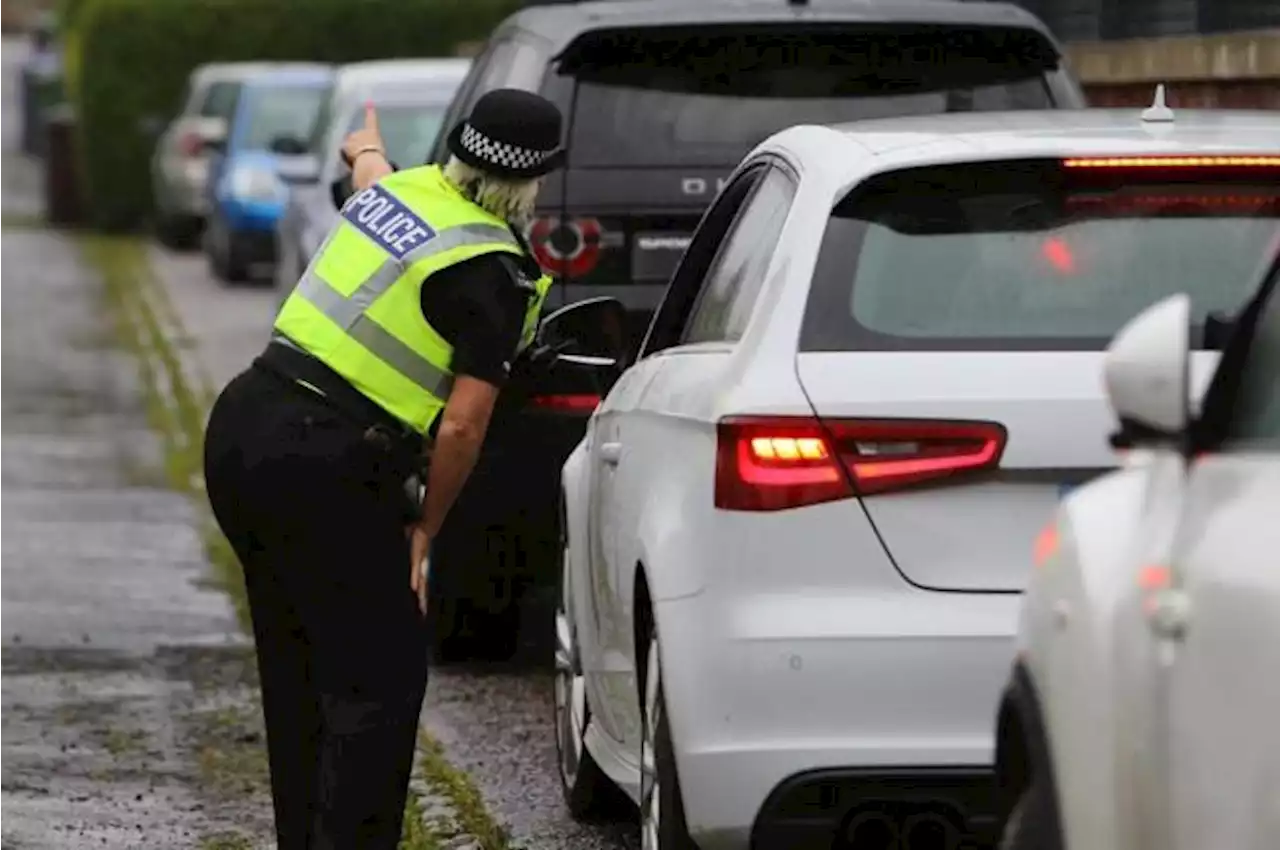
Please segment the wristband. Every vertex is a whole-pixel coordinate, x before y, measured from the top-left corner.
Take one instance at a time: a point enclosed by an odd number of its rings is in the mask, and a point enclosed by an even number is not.
[[[375,152],[385,156],[382,146],[372,144],[363,146],[355,151],[351,156],[350,160],[353,167],[358,158],[358,157],[366,153]]]

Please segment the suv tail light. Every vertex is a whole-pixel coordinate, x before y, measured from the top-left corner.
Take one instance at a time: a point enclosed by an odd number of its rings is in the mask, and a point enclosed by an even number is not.
[[[591,414],[601,402],[601,396],[594,394],[547,394],[531,396],[527,404],[535,408],[547,411],[574,414]]]
[[[193,157],[199,156],[202,152],[204,147],[204,142],[200,134],[194,131],[189,130],[182,133],[177,140],[177,147],[182,156]]]
[[[1002,425],[986,422],[917,420],[821,420],[807,417],[729,417],[718,423],[715,506],[725,510],[760,511],[782,510],[852,497],[871,495],[948,478],[958,474],[996,468],[1008,438]]]
[[[538,263],[550,274],[571,278],[584,276],[595,268],[600,258],[602,228],[600,222],[593,218],[576,218],[565,220],[555,217],[541,217],[534,220],[529,230],[528,241]]]

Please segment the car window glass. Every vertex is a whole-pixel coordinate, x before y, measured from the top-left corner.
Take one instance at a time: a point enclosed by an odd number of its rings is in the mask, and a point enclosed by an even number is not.
[[[443,116],[443,108],[438,104],[404,103],[378,105],[378,122],[387,158],[399,168],[411,168],[423,164],[439,132]],[[363,107],[350,116],[347,133],[353,132],[364,124],[364,112]]]
[[[229,120],[232,116],[236,108],[240,87],[238,83],[227,81],[214,83],[209,87],[200,110],[201,117],[217,117]]]
[[[1280,295],[1276,295],[1280,287],[1273,286],[1267,304],[1262,308],[1247,355],[1241,377],[1234,415],[1229,423],[1223,449],[1227,451],[1242,451],[1262,449],[1280,450]]]
[[[825,27],[816,34],[810,22],[798,20],[751,32],[719,24],[600,31],[575,39],[559,66],[578,81],[571,142],[576,165],[587,167],[631,167],[683,165],[721,166],[739,162],[755,145],[778,130],[800,124],[830,124],[881,117],[981,110],[1047,109],[1057,105],[1044,74],[1057,65],[1056,49],[1037,31],[1002,27],[938,27],[909,24],[869,27],[863,24]]]
[[[678,343],[704,278],[736,216],[764,172],[763,167],[748,168],[724,187],[700,221],[673,274],[662,301],[655,314],[641,348],[640,358],[663,350]]]
[[[733,224],[706,277],[696,305],[682,336],[682,343],[740,340],[762,286],[767,269],[795,192],[793,181],[781,170],[774,168],[767,173]]]
[[[1280,201],[1272,174],[1199,168],[1173,178],[1145,170],[1069,168],[1056,159],[938,165],[883,173],[862,183],[836,207],[826,227],[808,299],[800,344],[801,351],[915,350],[920,351],[1066,350],[1103,351],[1128,318],[1173,293],[1185,292],[1192,298],[1195,346],[1203,347],[1208,315],[1236,309],[1256,291],[1259,264],[1272,240],[1280,236]]]
[[[335,95],[331,95],[325,98],[316,116],[315,121],[307,147],[309,151],[316,155],[323,155],[333,118]]]
[[[293,139],[304,140],[309,138],[326,92],[322,87],[304,85],[281,85],[277,86],[264,86],[254,92],[246,119],[246,124],[240,143],[244,150],[267,150],[276,139],[288,137]]]
[[[513,87],[533,91],[541,81],[543,60],[540,52],[536,47],[524,42],[513,40],[508,40],[497,45],[490,63],[486,69],[476,92],[477,96],[497,88]]]
[[[497,46],[489,45],[474,61],[452,100],[443,120],[444,131],[438,135],[430,157],[430,162],[443,164],[447,158],[447,139],[449,132],[469,110],[481,83],[487,74]]]

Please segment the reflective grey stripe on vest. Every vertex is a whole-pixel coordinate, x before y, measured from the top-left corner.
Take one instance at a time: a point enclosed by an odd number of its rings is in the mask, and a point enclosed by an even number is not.
[[[447,399],[452,387],[453,376],[429,362],[366,315],[367,310],[381,296],[415,263],[425,258],[462,246],[501,243],[519,246],[508,228],[484,224],[465,224],[439,231],[435,237],[407,254],[402,263],[390,257],[348,297],[329,285],[316,271],[321,252],[315,258],[295,288],[294,293],[312,305],[373,354],[418,386],[438,398]]]

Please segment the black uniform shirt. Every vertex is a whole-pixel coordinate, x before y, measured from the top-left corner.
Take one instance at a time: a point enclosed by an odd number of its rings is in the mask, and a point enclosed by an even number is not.
[[[530,292],[520,287],[511,268],[496,254],[485,254],[444,269],[430,276],[421,286],[421,307],[426,320],[454,349],[452,369],[455,375],[467,375],[497,386],[504,385],[520,339]]]

